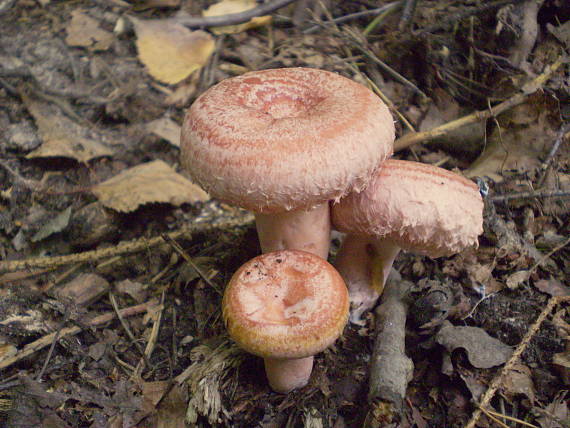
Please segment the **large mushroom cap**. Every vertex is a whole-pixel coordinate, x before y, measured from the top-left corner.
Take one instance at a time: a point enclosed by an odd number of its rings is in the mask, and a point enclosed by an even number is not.
[[[477,237],[483,232],[482,223],[483,202],[477,186],[472,182],[452,172],[433,166],[410,161],[388,160],[383,165],[364,192],[347,196],[332,208],[332,225],[339,230],[345,232],[390,239],[403,249],[432,257],[452,255],[469,246],[477,245]]]
[[[333,343],[342,332],[347,321],[349,305],[348,294],[345,283],[338,272],[325,260],[313,254],[297,250],[285,250],[264,254],[247,262],[234,274],[225,291],[222,304],[223,316],[230,336],[246,351],[265,358],[287,359],[308,357],[320,352]]]
[[[380,163],[391,154],[394,137],[394,124],[388,109],[380,99],[364,86],[337,74],[321,70],[304,68],[286,68],[257,71],[227,79],[212,87],[198,98],[189,109],[184,121],[181,138],[181,162],[192,178],[213,196],[230,203],[258,212],[274,212],[308,208],[342,196],[354,189],[358,191],[365,186]]]

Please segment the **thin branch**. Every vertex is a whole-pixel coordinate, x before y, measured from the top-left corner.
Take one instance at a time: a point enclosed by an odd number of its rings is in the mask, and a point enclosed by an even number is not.
[[[172,238],[165,234],[161,234],[162,238],[188,263],[209,286],[221,296],[223,294],[220,290],[207,276],[184,250],[178,243],[175,239]]]
[[[556,154],[562,143],[565,138],[570,137],[570,123],[565,123],[559,131],[555,141],[545,160],[541,165],[541,172],[538,180],[537,181],[537,187],[541,187],[545,179],[547,174],[546,174]]]
[[[179,12],[173,19],[175,22],[191,28],[202,27],[213,27],[239,24],[248,21],[253,18],[269,14],[295,1],[296,0],[275,0],[262,4],[255,8],[243,12],[221,16],[203,17],[196,17],[190,16],[185,12]]]
[[[403,1],[395,1],[378,8],[357,12],[332,19],[333,20],[324,21],[316,25],[310,27],[302,31],[305,34],[310,34],[316,32],[324,26],[330,25],[337,24],[360,18],[370,16],[378,15],[396,6],[400,6]]]
[[[537,191],[519,192],[518,193],[504,194],[492,196],[489,199],[493,202],[506,202],[512,200],[522,199],[545,198],[563,198],[570,197],[570,191],[560,191],[542,190]]]
[[[115,246],[107,248],[61,256],[45,257],[40,257],[21,260],[5,261],[0,261],[0,273],[17,271],[21,270],[39,268],[56,268],[70,264],[84,262],[93,262],[112,257],[142,251],[161,244],[165,244],[162,236],[158,236],[153,238],[142,238],[132,241],[126,242],[122,242]],[[235,216],[214,220],[210,222],[197,223],[168,234],[173,239],[185,238],[190,238],[197,233],[206,233],[216,230],[227,229],[246,225],[254,221],[252,213],[239,211]]]
[[[35,341],[27,344],[13,356],[2,359],[0,357],[0,369],[4,369],[27,357],[51,344],[57,336],[60,338],[77,334],[82,331],[82,327],[77,326],[68,327],[46,335]],[[145,312],[150,308],[158,304],[157,299],[153,299],[147,302],[120,310],[120,314],[124,317],[130,317]],[[94,327],[99,326],[113,320],[116,316],[116,312],[110,312],[99,315],[86,324]]]
[[[396,140],[394,144],[394,151],[396,152],[422,142],[428,142],[443,136],[456,129],[494,117],[511,108],[521,104],[526,100],[528,96],[540,89],[544,84],[552,75],[566,60],[561,57],[551,65],[547,67],[544,72],[528,84],[523,87],[523,90],[505,101],[487,110],[475,112],[471,114],[439,126],[428,131],[413,133],[409,133]]]
[[[558,304],[569,301],[570,296],[560,296],[551,298],[546,306],[527,332],[515,350],[510,358],[497,376],[492,381],[482,398],[478,409],[476,409],[468,423],[465,426],[465,428],[475,428],[478,421],[481,416],[483,408],[487,407],[497,390],[501,385],[508,374],[519,360],[521,356],[526,349],[532,339],[536,334],[546,318]]]

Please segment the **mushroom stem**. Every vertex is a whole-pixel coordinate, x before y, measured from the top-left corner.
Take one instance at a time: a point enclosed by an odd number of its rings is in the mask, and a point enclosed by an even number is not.
[[[264,358],[265,370],[270,385],[273,390],[280,393],[287,393],[295,389],[303,387],[307,384],[311,374],[313,365],[313,356],[296,359],[286,359]]]
[[[328,203],[324,203],[307,210],[297,210],[264,214],[255,212],[256,225],[261,247],[263,253],[287,249],[303,250],[319,256],[326,260],[329,252],[331,223]]]
[[[401,248],[389,239],[372,238],[351,234],[347,234],[337,254],[335,266],[347,284],[351,306],[351,313],[349,318],[352,323],[362,325],[366,322],[361,318],[364,312],[373,308],[382,292],[394,261]]]

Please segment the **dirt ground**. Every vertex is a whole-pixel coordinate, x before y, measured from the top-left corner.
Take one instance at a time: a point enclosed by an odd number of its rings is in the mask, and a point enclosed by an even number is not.
[[[215,9],[209,0],[0,0],[0,426],[13,427],[383,427],[569,427],[568,390],[570,386],[570,202],[570,67],[570,4],[565,0],[490,1],[468,0],[428,0],[387,2],[382,0],[267,1],[225,0]],[[220,311],[222,290],[239,266],[260,253],[252,214],[212,199],[187,179],[179,164],[180,128],[185,110],[203,91],[222,80],[248,71],[282,67],[311,67],[337,72],[369,87],[388,104],[396,122],[395,158],[423,162],[458,172],[477,182],[485,199],[484,230],[477,246],[452,257],[433,259],[402,252],[394,264],[401,277],[412,284],[404,306],[407,312],[405,352],[398,351],[384,364],[395,367],[397,359],[411,358],[414,368],[410,378],[399,377],[406,393],[393,400],[369,395],[379,313],[367,313],[364,326],[349,324],[336,344],[317,356],[309,385],[286,395],[272,392],[266,382],[262,361],[239,350],[226,335]],[[246,10],[254,12],[236,26],[210,26],[201,15],[225,17]],[[334,260],[342,235],[334,232],[330,262]]]

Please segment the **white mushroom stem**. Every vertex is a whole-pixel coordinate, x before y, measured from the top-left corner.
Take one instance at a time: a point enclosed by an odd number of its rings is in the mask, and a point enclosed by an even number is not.
[[[362,314],[373,308],[384,287],[394,261],[401,248],[389,239],[370,238],[363,236],[348,234],[345,238],[337,255],[335,266],[347,284],[351,306],[350,321],[355,324],[364,325]]]
[[[303,387],[307,384],[311,374],[313,365],[313,356],[296,359],[286,359],[264,358],[265,370],[270,385],[273,390],[280,393],[287,393],[295,389]]]
[[[331,224],[330,220],[329,205],[325,203],[308,210],[298,210],[267,214],[255,213],[256,225],[262,251],[264,253],[287,249],[303,250],[319,256],[326,260],[329,252]]]

